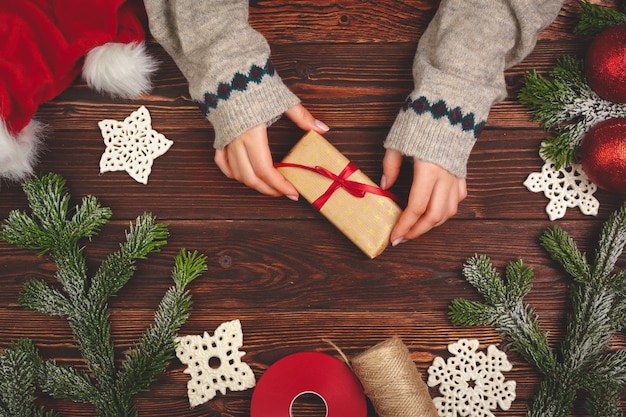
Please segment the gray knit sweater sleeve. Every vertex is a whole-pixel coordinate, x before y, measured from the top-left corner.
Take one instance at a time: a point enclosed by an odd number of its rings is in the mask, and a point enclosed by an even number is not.
[[[270,124],[277,119],[288,109],[299,103],[299,99],[286,87],[276,72],[270,58],[270,48],[265,38],[248,24],[248,0],[144,0],[151,33],[172,58],[188,81],[191,98],[197,103],[215,129],[215,147],[221,149],[246,131],[263,123]]]
[[[485,126],[490,107],[505,98],[507,93],[504,75],[506,69],[520,62],[534,48],[538,34],[553,21],[562,6],[563,0],[442,0],[438,10],[419,42],[413,66],[414,87],[399,113],[385,141],[385,148],[395,149],[406,155],[438,164],[459,177],[465,177],[468,158],[476,140]]]

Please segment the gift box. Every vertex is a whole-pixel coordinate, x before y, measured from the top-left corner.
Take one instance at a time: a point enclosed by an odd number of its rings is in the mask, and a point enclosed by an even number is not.
[[[389,243],[391,231],[402,211],[395,195],[379,187],[323,137],[315,132],[310,131],[301,138],[281,162],[276,164],[278,170],[294,185],[301,195],[317,209],[361,250],[372,259],[382,253]]]

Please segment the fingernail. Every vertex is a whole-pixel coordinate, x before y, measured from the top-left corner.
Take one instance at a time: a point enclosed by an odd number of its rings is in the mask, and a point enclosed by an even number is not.
[[[293,201],[297,201],[299,200],[299,196],[297,195],[286,195],[286,197]]]
[[[329,128],[326,124],[321,121],[316,119],[314,123],[316,124],[314,125],[325,132],[326,132],[330,129]]]
[[[382,189],[386,189],[387,181],[387,179],[385,175],[384,174],[381,178],[380,182],[380,186]]]
[[[407,240],[402,237],[396,239],[392,242],[392,246],[394,247],[399,245],[399,244],[407,242],[409,240]]]

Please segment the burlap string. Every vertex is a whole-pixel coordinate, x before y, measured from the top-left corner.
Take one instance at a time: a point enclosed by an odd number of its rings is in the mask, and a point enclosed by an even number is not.
[[[365,393],[369,398],[380,417],[439,417],[426,385],[412,360],[406,347],[399,337],[393,337],[378,344],[352,359],[352,365],[355,373],[362,383]]]

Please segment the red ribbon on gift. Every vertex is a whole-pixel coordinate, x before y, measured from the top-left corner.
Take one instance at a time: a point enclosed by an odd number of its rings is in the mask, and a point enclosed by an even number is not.
[[[315,200],[312,204],[319,211],[337,189],[342,188],[352,195],[358,198],[363,198],[368,193],[383,196],[391,199],[400,205],[404,202],[391,192],[372,185],[349,180],[350,175],[357,171],[358,167],[351,160],[338,175],[327,169],[321,166],[312,167],[303,165],[285,162],[279,162],[274,164],[275,167],[286,167],[304,169],[321,175],[333,181],[326,191]]]

